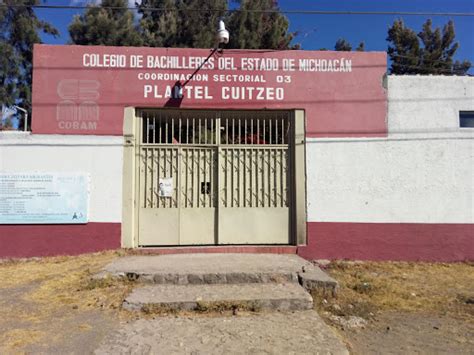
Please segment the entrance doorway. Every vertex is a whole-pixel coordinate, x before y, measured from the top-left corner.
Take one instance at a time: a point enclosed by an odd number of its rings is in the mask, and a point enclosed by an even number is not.
[[[174,110],[142,110],[138,111],[139,131],[138,160],[136,166],[139,172],[137,196],[138,214],[138,246],[190,245],[255,244],[290,244],[293,224],[291,212],[295,180],[292,167],[294,134],[291,111],[220,111]]]

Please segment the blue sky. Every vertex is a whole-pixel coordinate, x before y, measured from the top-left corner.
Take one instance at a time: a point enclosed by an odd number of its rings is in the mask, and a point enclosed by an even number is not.
[[[355,47],[363,40],[367,51],[385,51],[387,47],[386,37],[388,28],[399,16],[385,15],[314,15],[292,14],[287,16],[290,21],[290,30],[300,32],[295,40],[306,50],[324,48],[333,49],[337,39],[342,37],[348,40]],[[281,10],[365,11],[405,11],[428,12],[469,12],[474,13],[474,0],[355,0],[279,0]],[[61,36],[57,38],[43,36],[43,42],[51,44],[66,44],[69,40],[67,27],[75,14],[81,13],[81,10],[61,10],[41,9],[37,11],[39,17],[51,23],[59,29]],[[474,17],[454,17],[456,32],[456,38],[460,43],[460,47],[457,52],[455,58],[460,60],[467,59],[474,63]],[[421,30],[422,23],[426,21],[427,16],[403,16],[406,25],[417,32]],[[88,0],[48,0],[47,5],[73,5],[84,4]],[[451,18],[447,17],[432,17],[433,25],[442,27]],[[474,74],[474,69],[471,67],[470,73]],[[91,0],[96,2],[101,0]],[[129,1],[133,4],[134,0]]]

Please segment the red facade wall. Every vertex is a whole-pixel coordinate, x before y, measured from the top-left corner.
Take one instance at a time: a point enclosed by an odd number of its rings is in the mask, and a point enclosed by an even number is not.
[[[89,223],[82,225],[0,225],[0,258],[20,258],[42,256],[69,255],[76,255],[80,254],[120,248],[121,240],[121,223]]]
[[[308,224],[308,245],[295,247],[247,246],[232,246],[181,248],[164,248],[144,249],[143,253],[164,254],[194,252],[279,253],[295,253],[309,260],[320,259],[390,260],[419,261],[442,261],[446,262],[474,260],[474,226],[470,224],[428,224],[360,223],[314,222]],[[0,258],[16,258],[40,256],[72,255],[120,248],[121,226],[117,223],[89,223],[84,225],[0,225]]]
[[[34,49],[33,96],[33,132],[45,134],[81,134],[122,135],[123,107],[176,107],[204,109],[306,109],[307,136],[383,136],[387,134],[386,117],[387,96],[383,84],[383,78],[386,71],[386,52],[285,51],[250,50],[225,50],[221,53],[215,53],[207,63],[185,87],[183,99],[166,98],[166,89],[174,87],[176,80],[165,80],[166,75],[175,74],[190,75],[211,52],[205,49],[156,48],[36,45]],[[206,74],[209,80],[202,80]]]
[[[298,255],[308,259],[333,259],[378,260],[431,261],[455,261],[474,260],[474,224],[435,224],[413,223],[345,223],[313,222],[308,224],[308,246],[298,247]]]

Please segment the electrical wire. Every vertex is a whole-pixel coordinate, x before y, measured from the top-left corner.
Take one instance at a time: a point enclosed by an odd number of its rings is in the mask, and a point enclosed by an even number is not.
[[[165,11],[188,12],[224,12],[229,13],[238,12],[261,13],[278,13],[291,14],[314,15],[387,15],[410,16],[438,16],[461,17],[474,17],[474,13],[458,12],[445,12],[441,13],[425,12],[376,11],[330,11],[308,10],[283,10],[279,9],[273,10],[246,10],[234,9],[230,10],[214,9],[186,9],[155,7],[147,7],[143,9],[144,12]],[[4,7],[13,8],[55,9],[61,10],[76,9],[88,9],[92,7],[97,7],[102,9],[117,10],[133,10],[137,11],[138,7],[101,6],[95,5],[72,5],[68,6],[64,5],[37,5],[15,4],[11,5],[7,4],[0,4],[0,8]],[[405,68],[416,69],[425,69],[421,66],[414,66],[399,64]],[[391,57],[414,59],[413,57],[400,55],[391,55]],[[448,69],[438,70],[439,73],[452,74],[452,71]],[[431,60],[430,63],[444,63],[443,61]]]
[[[273,13],[309,15],[370,15],[393,16],[434,16],[457,17],[474,17],[474,13],[468,12],[424,12],[402,11],[333,11],[311,10],[290,10],[276,9],[272,10],[230,9],[225,10],[221,9],[183,9],[175,8],[153,7],[146,7],[141,10],[146,12],[163,11],[190,12],[219,12],[232,13],[237,12],[260,13],[272,14]],[[0,4],[0,8],[4,7],[11,8],[23,8],[46,9],[59,9],[66,10],[77,9],[77,10],[90,8],[95,6],[102,9],[117,10],[138,10],[138,7],[101,6],[91,5],[72,5],[68,6],[64,5],[36,5],[16,4],[12,5],[6,4]]]

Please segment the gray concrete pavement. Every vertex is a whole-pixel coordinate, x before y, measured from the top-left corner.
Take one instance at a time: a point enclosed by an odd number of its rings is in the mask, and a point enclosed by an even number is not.
[[[160,317],[153,320],[141,319],[125,325],[116,332],[107,337],[96,351],[96,354],[227,354],[348,354],[347,348],[334,332],[322,320],[314,310],[290,313],[269,313],[223,317],[206,317],[202,316],[188,317]]]

